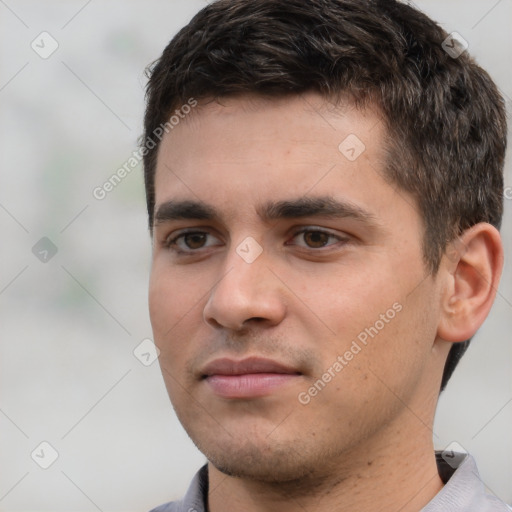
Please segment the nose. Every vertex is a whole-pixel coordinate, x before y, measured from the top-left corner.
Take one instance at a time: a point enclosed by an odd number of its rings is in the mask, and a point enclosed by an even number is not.
[[[286,313],[286,305],[284,300],[283,285],[269,267],[269,261],[264,252],[255,260],[248,264],[236,251],[232,250],[226,259],[222,275],[211,291],[203,312],[204,319],[211,326],[217,328],[224,328],[236,331],[244,330],[251,322],[274,327],[282,321]]]

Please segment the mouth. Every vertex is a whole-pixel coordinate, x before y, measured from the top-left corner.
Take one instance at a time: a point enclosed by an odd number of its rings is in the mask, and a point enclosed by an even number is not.
[[[227,358],[217,359],[207,364],[201,372],[201,377],[215,394],[221,397],[230,399],[253,398],[268,396],[299,378],[303,374],[297,369],[273,360],[256,357],[252,357],[238,361]]]

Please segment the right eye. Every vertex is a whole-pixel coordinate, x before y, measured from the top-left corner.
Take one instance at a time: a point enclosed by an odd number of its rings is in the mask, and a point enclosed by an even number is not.
[[[218,245],[222,243],[215,243],[216,238],[210,233],[203,231],[188,231],[186,232],[182,232],[174,236],[167,238],[164,245],[169,249],[181,254],[189,253],[190,254],[198,251],[201,249]]]

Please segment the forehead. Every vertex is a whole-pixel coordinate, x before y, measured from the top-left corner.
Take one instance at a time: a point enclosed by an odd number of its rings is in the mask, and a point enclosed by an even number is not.
[[[318,95],[312,94],[274,99],[256,97],[242,97],[202,102],[164,136],[159,151],[155,181],[155,205],[173,199],[193,199],[215,204],[229,215],[237,215],[268,200],[279,201],[293,196],[339,194],[352,203],[364,202],[377,209],[389,206],[383,199],[384,195],[393,193],[393,189],[383,177],[386,152],[384,146],[386,131],[380,113],[377,108],[358,109],[347,101],[334,105]]]

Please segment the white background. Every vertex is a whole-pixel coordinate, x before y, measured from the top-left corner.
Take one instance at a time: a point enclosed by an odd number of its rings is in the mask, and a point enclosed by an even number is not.
[[[173,414],[156,362],[147,368],[132,353],[139,343],[152,335],[147,311],[147,284],[150,260],[141,166],[137,167],[101,202],[91,193],[129,159],[142,132],[144,67],[158,56],[176,31],[206,2],[202,0],[99,1],[1,0],[0,5],[0,384],[0,511],[144,511],[163,502],[180,497],[204,459],[189,440]],[[506,254],[506,269],[493,312],[473,342],[440,401],[435,429],[438,449],[455,440],[476,456],[482,477],[491,492],[512,503],[512,357],[512,200],[506,200],[503,232]],[[449,31],[458,31],[469,43],[469,50],[488,71],[506,96],[512,98],[511,47],[512,0],[467,2],[427,0],[416,3]],[[43,440],[49,442],[60,456],[46,471],[31,459],[31,454]],[[43,30],[51,34],[60,47],[48,59],[42,59],[30,46]],[[41,237],[48,237],[59,250],[56,255],[44,264],[31,251]],[[510,157],[505,184],[512,187]]]

